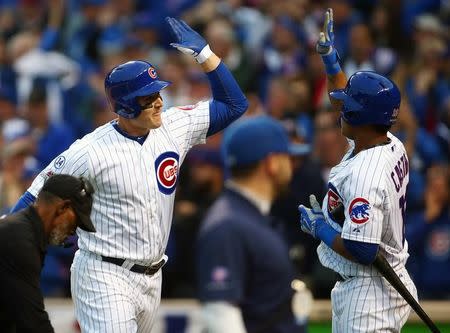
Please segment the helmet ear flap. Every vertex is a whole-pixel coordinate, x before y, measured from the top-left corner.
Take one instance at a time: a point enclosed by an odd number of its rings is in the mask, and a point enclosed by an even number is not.
[[[344,121],[345,119],[348,123],[352,124],[357,122],[358,115],[357,112],[353,111],[348,111],[344,112]]]
[[[121,116],[122,117],[129,119],[138,117],[142,110],[136,98],[131,98],[130,100],[125,102],[121,100],[115,101],[114,110],[114,112]]]
[[[361,123],[362,118],[363,106],[357,102],[354,98],[349,95],[348,94],[343,102],[342,110],[343,118],[346,122],[352,125],[360,125]]]

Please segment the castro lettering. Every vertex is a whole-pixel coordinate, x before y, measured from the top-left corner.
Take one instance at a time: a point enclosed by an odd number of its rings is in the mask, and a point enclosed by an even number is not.
[[[398,160],[396,165],[390,175],[395,187],[396,191],[399,192],[403,184],[403,180],[407,175],[409,171],[409,163],[405,153],[399,160]]]

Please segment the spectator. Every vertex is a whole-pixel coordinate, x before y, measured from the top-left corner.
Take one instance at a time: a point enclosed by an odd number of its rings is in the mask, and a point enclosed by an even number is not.
[[[334,30],[335,42],[336,48],[339,53],[340,57],[345,61],[349,55],[350,41],[350,32],[352,27],[356,24],[360,23],[362,20],[361,14],[351,6],[352,2],[351,0],[327,0],[327,7],[333,8],[334,18]],[[317,34],[316,37],[317,40]]]
[[[321,171],[323,179],[326,185],[328,183],[329,173],[332,167],[338,164],[345,153],[347,149],[347,140],[341,135],[341,131],[339,123],[339,116],[335,112],[324,110],[316,114],[315,123],[314,154],[321,166]]]
[[[291,78],[301,74],[305,71],[306,65],[305,39],[302,28],[288,15],[281,15],[273,19],[272,27],[268,35],[263,49],[261,52],[261,67],[259,74],[258,90],[261,97],[265,102],[267,97],[270,81],[275,77]]]
[[[348,77],[360,70],[368,70],[375,71],[383,75],[390,75],[396,66],[397,60],[395,53],[391,49],[384,47],[385,48],[375,46],[368,26],[364,24],[355,24],[350,30],[349,55],[343,67],[344,71]]]
[[[32,135],[36,143],[36,157],[42,170],[46,166],[60,153],[70,146],[75,140],[75,136],[71,128],[64,123],[52,123],[49,118],[47,93],[44,87],[36,85],[31,93],[27,104],[26,117],[29,121],[32,128]]]
[[[86,73],[97,70],[100,60],[99,41],[104,30],[98,19],[102,10],[106,3],[106,0],[83,0],[79,2],[79,12],[69,17],[68,29],[67,29],[65,37],[67,46],[67,54],[81,65],[82,70]]]
[[[163,28],[163,16],[159,13],[155,11],[147,11],[143,12],[140,12],[134,16],[133,20],[132,20],[131,35],[139,40],[141,48],[143,48],[146,53],[145,59],[151,59],[155,66],[160,66],[165,61],[165,57],[167,52],[167,47],[163,47],[171,41],[167,41],[168,35]]]
[[[26,158],[32,154],[32,143],[29,137],[21,137],[5,143],[1,152],[1,162],[0,183],[0,215],[8,212],[10,208],[14,205],[18,198],[25,189],[22,182],[22,176],[24,171]]]
[[[440,120],[437,127],[436,134],[441,147],[443,152],[447,159],[447,161],[450,160],[450,95],[446,99],[445,103],[443,103],[442,108],[440,112]]]
[[[438,111],[442,106],[446,98],[450,93],[450,85],[448,81],[448,74],[445,66],[446,62],[447,47],[448,48],[440,21],[435,17],[427,15],[426,17],[421,16],[416,19],[414,38],[414,60],[410,67],[409,75],[405,83],[406,93],[411,104],[413,112],[420,127],[422,127],[434,135],[438,118]]]
[[[17,115],[16,107],[16,103],[15,96],[13,96],[13,92],[7,87],[0,86],[0,124],[2,124],[6,121],[13,118]]]
[[[167,78],[167,80],[173,83],[165,89],[162,94],[165,102],[170,108],[172,106],[187,105],[192,102],[192,97],[190,95],[191,86],[187,77],[189,68],[187,62],[187,58],[181,57],[173,52],[168,52],[164,60],[162,67],[162,76]]]
[[[266,104],[267,112],[269,115],[279,120],[291,120],[301,137],[307,142],[311,142],[313,131],[313,125],[311,117],[312,112],[311,99],[311,93],[309,85],[304,76],[297,76],[293,77],[289,80],[282,76],[279,76],[274,78],[270,81],[267,100]]]
[[[242,0],[224,0],[218,9],[221,15],[225,15],[231,19],[236,28],[238,36],[243,48],[244,48],[250,53],[252,57],[259,57],[265,38],[270,31],[271,21],[265,14],[263,11],[256,8],[251,8],[249,4]],[[267,14],[271,14],[272,10],[267,10]],[[281,2],[276,5],[280,6]],[[267,6],[269,4],[262,4]]]
[[[221,57],[230,69],[243,91],[254,90],[256,70],[255,65],[250,54],[243,49],[238,41],[232,26],[231,22],[225,19],[218,19],[208,23],[205,30],[206,38],[217,52],[218,56]]]
[[[424,211],[407,215],[406,234],[406,238],[410,247],[410,265],[413,278],[416,284],[421,298],[434,299],[450,299],[450,281],[449,277],[450,261],[450,212],[449,208],[450,200],[450,169],[448,165],[436,165],[429,168],[427,174],[427,180],[424,198]]]

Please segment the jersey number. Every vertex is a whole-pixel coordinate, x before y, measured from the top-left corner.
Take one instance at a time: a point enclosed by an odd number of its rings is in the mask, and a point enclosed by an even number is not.
[[[401,212],[402,216],[402,220],[403,236],[402,243],[404,246],[405,238],[405,224],[406,206],[406,194],[404,195],[402,195],[399,200],[399,205]]]

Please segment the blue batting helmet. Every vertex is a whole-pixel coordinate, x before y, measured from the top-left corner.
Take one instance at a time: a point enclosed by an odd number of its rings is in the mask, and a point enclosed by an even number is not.
[[[399,110],[401,98],[399,90],[395,83],[387,78],[374,72],[368,71],[358,71],[349,78],[345,88],[330,92],[330,96],[336,99],[344,101],[341,113],[342,118],[348,123],[355,126],[364,125],[381,125],[390,126],[394,124],[397,118]]]
[[[130,61],[113,68],[107,75],[105,79],[105,89],[108,100],[112,107],[114,112],[123,117],[128,119],[138,117],[142,110],[136,98],[140,96],[147,96],[152,94],[158,92],[168,86],[171,82],[159,80],[158,76],[155,69],[150,63],[143,61]]]

